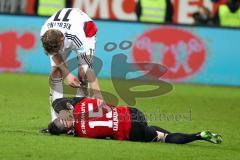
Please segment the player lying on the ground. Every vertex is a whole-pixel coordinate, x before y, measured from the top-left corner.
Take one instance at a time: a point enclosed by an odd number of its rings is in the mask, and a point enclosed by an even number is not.
[[[166,130],[156,126],[148,126],[146,119],[143,113],[137,109],[129,107],[123,106],[116,107],[111,105],[97,106],[97,100],[90,98],[76,98],[64,98],[58,99],[53,102],[53,109],[58,113],[58,117],[52,122],[48,125],[48,129],[50,133],[56,135],[61,134],[65,134],[74,133],[75,136],[93,138],[104,138],[109,137],[116,140],[125,140],[147,142],[160,142],[182,144],[191,142],[197,140],[203,140],[218,144],[222,143],[222,139],[220,135],[205,131],[192,134],[178,133],[172,133]]]

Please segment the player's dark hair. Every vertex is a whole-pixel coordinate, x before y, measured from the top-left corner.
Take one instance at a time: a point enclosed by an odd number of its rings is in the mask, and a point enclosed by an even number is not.
[[[61,48],[62,42],[62,40],[64,37],[63,33],[59,30],[53,29],[49,29],[51,30],[46,31],[44,35],[41,38],[42,44],[45,50],[49,54],[57,53]]]
[[[48,128],[50,134],[55,135],[63,134],[67,133],[67,129],[65,127],[61,127],[56,124],[56,120],[58,119],[54,120],[53,122],[49,123]]]

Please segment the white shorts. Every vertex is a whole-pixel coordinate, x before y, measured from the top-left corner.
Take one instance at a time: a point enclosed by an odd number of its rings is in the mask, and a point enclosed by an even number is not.
[[[93,58],[95,50],[96,42],[96,36],[94,36],[90,38],[87,38],[87,42],[89,51],[88,51],[85,53],[83,53],[79,55],[77,55],[78,63],[79,66],[88,65],[88,66],[92,66]],[[71,48],[66,48],[62,51],[58,52],[61,54],[64,61],[65,63],[68,57],[69,57],[71,52],[72,52],[72,48],[70,47]],[[53,60],[52,57],[54,56],[50,56],[50,62],[52,67],[57,66]]]

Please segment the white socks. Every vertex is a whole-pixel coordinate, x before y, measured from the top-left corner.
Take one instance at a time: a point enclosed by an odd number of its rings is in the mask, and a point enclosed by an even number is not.
[[[165,139],[168,134],[162,133],[164,132],[156,131],[157,133],[157,141],[160,142],[165,142]]]
[[[56,113],[52,107],[52,104],[54,100],[61,98],[63,98],[63,83],[62,85],[63,78],[54,78],[50,77],[50,104],[51,108],[50,106],[51,110],[51,120],[54,121],[57,117],[58,114]]]

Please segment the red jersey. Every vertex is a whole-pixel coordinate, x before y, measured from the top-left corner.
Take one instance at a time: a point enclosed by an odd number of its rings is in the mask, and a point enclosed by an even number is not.
[[[89,98],[85,98],[79,102],[75,105],[73,114],[74,116],[74,120],[75,134],[80,137],[98,138],[102,138],[111,137],[112,139],[121,140],[128,140],[131,127],[131,115],[129,110],[128,107],[116,107],[108,105],[103,108],[98,106],[97,105],[97,100],[95,99]]]

